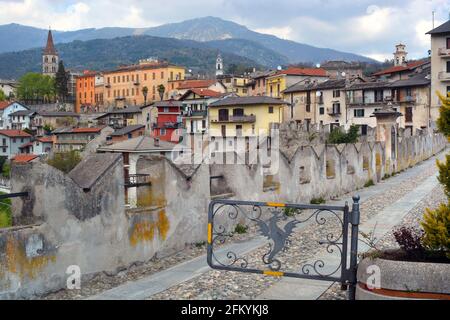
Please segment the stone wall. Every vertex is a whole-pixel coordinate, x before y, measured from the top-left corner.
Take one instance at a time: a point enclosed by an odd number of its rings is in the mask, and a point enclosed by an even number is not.
[[[13,202],[15,227],[0,230],[0,298],[28,298],[65,287],[67,278],[66,269],[72,265],[79,265],[84,281],[100,272],[115,273],[135,263],[145,262],[155,256],[164,256],[183,249],[186,243],[193,243],[206,240],[207,210],[211,197],[226,197],[242,200],[308,203],[314,197],[330,198],[359,189],[370,180],[377,183],[387,174],[402,170],[430,157],[445,148],[446,140],[442,135],[429,133],[408,137],[401,137],[398,147],[398,159],[386,159],[383,142],[367,142],[344,145],[291,145],[288,152],[280,151],[278,172],[268,174],[261,163],[254,164],[224,165],[220,164],[178,165],[161,156],[142,156],[136,163],[136,172],[148,174],[151,185],[137,189],[138,208],[126,210],[124,200],[123,163],[120,155],[108,154],[90,155],[68,175],[40,162],[12,166],[12,192],[29,191],[30,196],[25,199],[16,198]],[[210,176],[215,176],[214,181],[210,181]]]

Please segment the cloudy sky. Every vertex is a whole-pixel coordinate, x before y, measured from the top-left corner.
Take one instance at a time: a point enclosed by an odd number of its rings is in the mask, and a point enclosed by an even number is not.
[[[60,30],[74,30],[82,28],[114,26],[131,27],[148,27],[205,16],[215,16],[242,24],[253,30],[320,47],[326,47],[366,55],[379,60],[392,56],[394,43],[405,42],[411,58],[425,57],[429,48],[429,37],[424,34],[432,28],[432,12],[435,11],[435,27],[449,19],[450,7],[450,0],[169,0],[128,0],[124,1],[110,0],[0,0],[0,24],[15,23],[45,28],[51,27]]]

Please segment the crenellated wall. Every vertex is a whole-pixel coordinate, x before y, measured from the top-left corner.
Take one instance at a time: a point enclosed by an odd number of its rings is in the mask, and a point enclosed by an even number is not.
[[[137,173],[148,174],[151,185],[138,188],[137,195],[138,208],[125,209],[123,177],[123,163],[120,155],[102,154],[90,155],[68,175],[44,163],[39,162],[12,166],[12,192],[28,191],[30,195],[27,199],[18,198],[13,200],[14,227],[0,230],[0,299],[11,298],[27,298],[64,288],[68,275],[66,271],[70,265],[79,265],[84,281],[100,272],[115,273],[135,263],[146,262],[156,255],[163,256],[183,249],[186,243],[193,243],[206,240],[207,210],[210,200],[215,197],[225,197],[243,200],[307,203],[313,198],[321,197],[328,198],[357,190],[370,180],[376,183],[388,174],[405,169],[436,154],[444,149],[447,141],[442,135],[432,133],[400,138],[398,142],[398,159],[386,159],[383,142],[368,142],[353,144],[299,146],[288,153],[279,151],[279,170],[269,175],[261,163],[250,165],[225,165],[221,164],[177,165],[162,156],[142,156],[136,164]],[[211,176],[217,177],[210,181]]]

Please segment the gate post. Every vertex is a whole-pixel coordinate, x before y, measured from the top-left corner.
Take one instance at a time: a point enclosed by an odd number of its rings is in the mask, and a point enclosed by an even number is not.
[[[359,202],[360,198],[361,197],[357,196],[352,197],[353,201],[352,209],[350,217],[350,222],[352,226],[351,231],[351,238],[350,261],[350,274],[351,276],[349,292],[349,300],[355,300],[355,294],[357,282],[356,273],[357,275],[357,266],[358,244],[358,236],[359,232],[358,229],[360,221],[360,217]]]

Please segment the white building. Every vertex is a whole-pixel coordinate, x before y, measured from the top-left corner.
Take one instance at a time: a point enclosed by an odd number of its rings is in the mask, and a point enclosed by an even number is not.
[[[24,131],[18,130],[0,130],[0,156],[6,156],[9,160],[17,154],[21,153],[20,147],[25,144],[31,141],[32,136]]]
[[[9,114],[9,122],[11,126],[11,129],[19,130],[30,129],[32,128],[32,121],[34,117],[37,113],[31,110],[20,110]]]
[[[10,114],[20,111],[29,111],[29,109],[23,105],[17,102],[7,102],[5,103],[0,103],[0,129],[12,129],[12,124]]]
[[[18,86],[18,82],[13,80],[8,80],[0,79],[0,90],[9,98],[11,98],[15,96],[15,92]]]
[[[431,110],[431,119],[435,121],[439,116],[439,108],[441,104],[440,100],[436,93],[437,90],[442,95],[450,94],[450,20],[427,33],[431,35]]]

